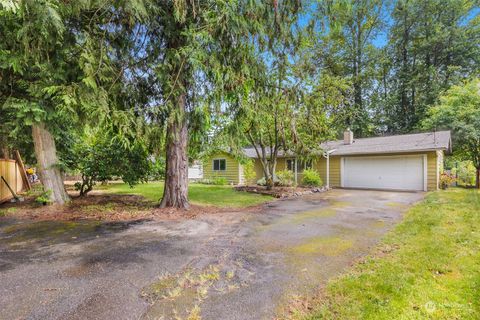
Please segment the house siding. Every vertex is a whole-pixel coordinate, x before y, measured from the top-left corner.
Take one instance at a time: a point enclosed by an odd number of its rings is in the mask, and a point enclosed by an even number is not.
[[[240,164],[237,160],[227,153],[216,153],[211,156],[203,162],[203,167],[204,179],[214,179],[218,177],[223,177],[227,179],[229,183],[238,184],[240,183]],[[226,159],[226,170],[222,171],[213,171],[213,159]]]
[[[225,153],[218,153],[209,158],[204,164],[204,177],[207,179],[213,179],[216,177],[223,176],[231,183],[237,184],[245,182],[242,176],[243,171],[238,161],[231,156]],[[397,153],[379,154],[355,155],[355,157],[390,156],[415,155],[427,155],[427,191],[437,190],[439,182],[439,173],[443,172],[443,159],[444,155],[443,151],[427,151],[429,152]],[[330,156],[330,187],[341,187],[341,162],[342,156]],[[320,155],[313,163],[313,167],[319,174],[325,186],[327,181],[326,168],[326,159]],[[248,183],[254,183],[263,177],[263,171],[260,159],[254,159],[254,169],[256,176],[255,181],[248,181]],[[213,172],[213,159],[226,159],[226,170],[223,172]],[[286,170],[286,160],[291,158],[278,158],[277,161],[276,171]],[[301,183],[301,173],[298,174],[298,183]]]

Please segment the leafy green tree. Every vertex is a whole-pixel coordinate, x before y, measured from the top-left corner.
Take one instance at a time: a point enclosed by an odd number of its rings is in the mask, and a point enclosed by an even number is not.
[[[380,0],[341,0],[339,1],[328,1],[320,2],[313,17],[314,23],[320,26],[320,30],[315,36],[317,41],[316,46],[317,53],[315,57],[319,74],[347,78],[352,84],[353,90],[349,93],[352,104],[345,116],[343,128],[350,127],[357,136],[365,136],[372,133],[371,126],[370,111],[372,107],[370,101],[375,82],[377,68],[376,64],[380,50],[374,45],[374,41],[385,28],[385,17],[388,1]]]
[[[246,1],[215,1],[211,0],[201,1],[173,0],[171,1],[152,1],[152,5],[149,9],[150,19],[144,26],[145,56],[134,71],[139,84],[149,83],[141,86],[144,92],[149,92],[149,99],[142,105],[152,116],[153,121],[159,119],[159,125],[165,126],[166,171],[165,186],[160,207],[171,207],[188,208],[188,142],[198,142],[205,137],[211,113],[219,112],[223,104],[236,98],[234,92],[248,90],[248,60],[254,48],[249,40],[265,30],[264,21],[276,19],[278,27],[282,25],[282,7],[294,8],[299,6],[298,1]]]
[[[454,150],[458,157],[472,162],[476,169],[476,187],[480,189],[480,79],[477,78],[461,85],[451,87],[440,98],[440,104],[430,109],[428,113],[428,117],[423,124],[425,128],[442,128],[452,130],[453,142]]]
[[[480,68],[480,22],[478,11],[474,11],[478,6],[478,1],[450,0],[400,0],[395,2],[392,14],[393,24],[389,33],[388,56],[391,63],[383,64],[390,69],[384,75],[388,82],[385,86],[388,93],[379,109],[384,114],[385,124],[388,132],[408,132],[418,128],[424,118],[429,107],[437,104],[441,92],[469,77],[477,75]]]
[[[139,16],[138,9],[140,1],[134,9],[129,1],[120,1],[107,5],[101,1],[69,1],[49,0],[37,1],[31,0],[11,1],[5,0],[0,2],[0,32],[3,37],[0,46],[0,81],[2,109],[12,116],[16,127],[25,127],[30,128],[41,180],[52,202],[62,204],[69,200],[63,184],[61,163],[57,153],[55,134],[61,131],[62,124],[81,124],[87,118],[100,122],[120,123],[119,113],[111,114],[112,106],[117,106],[122,97],[115,83],[119,83],[122,74],[119,70],[115,52],[109,50],[118,38],[133,22]],[[108,92],[117,90],[115,95]],[[119,100],[111,99],[114,95]],[[125,130],[119,130],[123,135]]]
[[[75,187],[80,192],[80,196],[85,196],[91,191],[97,182],[102,181],[110,180],[114,177],[119,177],[125,182],[132,186],[140,182],[146,182],[150,173],[151,164],[148,158],[149,154],[146,148],[142,143],[141,139],[136,139],[127,147],[117,139],[104,134],[104,132],[100,131],[96,133],[88,135],[76,144],[73,151],[75,157],[72,165],[73,169],[80,172],[82,177],[82,181],[76,183]]]

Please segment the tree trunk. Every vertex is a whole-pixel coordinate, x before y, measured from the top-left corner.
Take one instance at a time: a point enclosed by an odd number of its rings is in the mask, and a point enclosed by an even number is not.
[[[480,189],[480,167],[476,168],[476,188],[479,189]]]
[[[161,208],[168,207],[172,207],[188,209],[189,205],[188,198],[188,164],[187,151],[188,129],[188,125],[185,112],[186,106],[185,96],[184,94],[179,97],[178,102],[179,113],[172,116],[167,126],[166,161],[166,167],[164,191],[163,197],[160,206]]]
[[[0,136],[0,158],[9,159],[10,159],[10,152],[7,141],[6,134],[5,135],[2,131],[2,136]]]
[[[40,178],[46,192],[49,192],[49,198],[53,203],[62,204],[69,201],[70,199],[65,189],[62,174],[58,166],[58,162],[57,152],[54,139],[52,135],[45,126],[43,122],[32,124],[32,134]]]

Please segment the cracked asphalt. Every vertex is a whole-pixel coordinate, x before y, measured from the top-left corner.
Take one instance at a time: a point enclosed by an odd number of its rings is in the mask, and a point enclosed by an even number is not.
[[[273,202],[265,205],[260,212],[230,213],[215,214],[191,220],[165,221],[147,221],[130,223],[68,222],[42,222],[22,221],[0,218],[0,319],[163,319],[184,318],[197,313],[203,319],[271,319],[282,314],[292,297],[313,292],[347,268],[357,259],[369,253],[378,240],[399,221],[410,205],[424,198],[424,193],[389,192],[334,189],[328,192]]]

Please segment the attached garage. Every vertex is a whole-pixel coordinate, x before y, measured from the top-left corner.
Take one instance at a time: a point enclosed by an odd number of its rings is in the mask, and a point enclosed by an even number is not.
[[[381,189],[390,190],[427,191],[427,159],[426,155],[406,155],[404,156],[376,156],[354,157],[342,157],[341,162],[341,167],[342,187],[349,188]]]
[[[443,163],[444,153],[451,153],[451,140],[449,131],[443,131],[380,137],[354,139],[352,132],[348,130],[344,132],[344,140],[330,141],[322,144],[322,149],[326,151],[325,161],[321,158],[316,166],[323,179],[330,187],[337,187],[367,189],[419,191],[433,191],[439,188],[440,175],[443,171]]]

